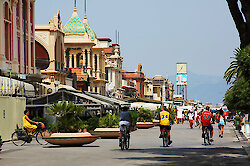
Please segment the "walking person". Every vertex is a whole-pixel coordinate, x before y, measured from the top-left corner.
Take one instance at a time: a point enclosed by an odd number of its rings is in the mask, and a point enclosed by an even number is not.
[[[188,119],[190,124],[190,128],[193,129],[194,119],[194,113],[190,111],[188,113]]]
[[[219,113],[217,117],[218,126],[219,132],[219,137],[223,138],[223,131],[225,124],[226,126],[225,116],[223,114],[223,110],[221,109],[220,108]]]

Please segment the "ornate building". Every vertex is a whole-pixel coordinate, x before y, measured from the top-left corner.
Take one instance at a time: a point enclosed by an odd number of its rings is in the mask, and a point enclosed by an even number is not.
[[[145,75],[142,71],[142,65],[140,64],[138,64],[138,71],[134,72],[131,72],[123,71],[122,79],[125,80],[130,81],[128,80],[134,81],[135,79],[136,83],[137,96],[141,98],[144,98],[144,85]]]
[[[86,6],[85,9],[85,15],[83,21],[80,18],[77,13],[76,4],[72,15],[64,27],[65,37],[64,41],[65,53],[65,68],[71,69],[73,73],[76,73],[77,77],[77,89],[82,91],[85,90],[92,92],[96,92],[100,94],[105,95],[106,91],[106,85],[107,81],[105,79],[105,56],[103,53],[104,49],[101,42],[97,37],[95,33],[89,24],[87,19],[86,12]]]
[[[118,44],[114,44],[108,48],[106,48],[105,47],[104,52],[106,56],[105,67],[106,75],[106,79],[109,83],[107,85],[107,93],[111,96],[118,98],[123,98],[122,79],[122,67],[123,59],[120,55],[120,47]],[[111,41],[112,40],[108,39],[105,40]],[[102,39],[103,41],[106,39]]]
[[[12,72],[14,76],[20,73],[25,74],[33,74],[37,73],[35,65],[35,36],[34,16],[35,0],[0,0],[0,60],[0,68],[2,74]]]
[[[144,82],[144,88],[145,98],[147,98],[160,101],[164,101],[173,100],[173,84],[170,80],[166,79],[160,75],[157,75],[152,78],[153,79],[147,78]]]
[[[47,82],[54,84],[55,81],[59,81],[60,83],[65,85],[67,80],[66,76],[66,72],[64,70],[64,36],[63,27],[61,21],[60,13],[58,10],[58,13],[54,15],[54,18],[50,20],[49,24],[45,25],[36,25],[35,28],[36,50],[36,58],[37,66],[38,66],[42,69],[41,73],[48,76],[47,78],[42,81]]]

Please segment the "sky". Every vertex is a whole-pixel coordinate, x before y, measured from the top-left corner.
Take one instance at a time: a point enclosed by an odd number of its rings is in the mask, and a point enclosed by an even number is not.
[[[234,49],[239,47],[240,43],[238,33],[228,8],[226,0],[87,0],[87,17],[91,27],[94,29],[98,37],[107,37],[113,39],[112,43],[116,43],[115,31],[119,30],[119,43],[121,47],[121,55],[124,59],[123,66],[124,70],[135,71],[140,62],[143,67],[143,71],[149,79],[155,75],[160,75],[171,78],[175,84],[176,62],[187,62],[188,66],[188,75],[193,74],[198,82],[205,82],[209,85],[210,80],[205,78],[218,78],[217,83],[222,81],[224,72],[230,64]],[[50,19],[60,10],[63,26],[72,15],[74,6],[74,0],[36,0],[35,19],[36,24],[48,24]],[[80,18],[84,18],[84,0],[77,0],[77,7]],[[224,96],[224,91],[218,95]],[[224,80],[224,88],[227,88]],[[188,84],[189,88],[195,88]],[[213,101],[213,103],[222,101]]]

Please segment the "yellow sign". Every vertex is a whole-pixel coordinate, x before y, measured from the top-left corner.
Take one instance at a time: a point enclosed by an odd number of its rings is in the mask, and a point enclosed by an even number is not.
[[[185,63],[177,63],[177,73],[187,73],[187,64]]]

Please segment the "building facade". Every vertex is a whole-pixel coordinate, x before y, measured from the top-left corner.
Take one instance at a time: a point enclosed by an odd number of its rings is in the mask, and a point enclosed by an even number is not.
[[[161,75],[157,75],[152,78],[153,79],[147,78],[144,82],[144,88],[145,98],[147,98],[160,101],[166,101],[173,100],[173,84],[170,80],[166,79],[162,76]]]
[[[34,74],[38,72],[35,66],[35,28],[34,24],[35,18],[34,14],[35,8],[35,0],[0,0],[0,60],[0,64],[1,74],[11,72],[13,75],[21,73],[24,74]]]
[[[77,89],[83,91],[83,90],[91,92],[95,92],[105,96],[106,90],[106,85],[107,81],[105,79],[105,56],[103,53],[104,47],[103,49],[102,43],[98,39],[95,33],[89,24],[87,18],[86,13],[82,22],[80,18],[75,7],[72,15],[64,27],[65,39],[64,38],[65,58],[65,68],[70,70],[77,75]]]
[[[64,36],[63,27],[61,21],[60,13],[58,10],[58,13],[54,15],[54,18],[50,20],[49,24],[45,25],[36,25],[35,27],[36,53],[36,58],[37,66],[39,66],[44,70],[41,70],[41,73],[48,76],[47,78],[43,79],[43,82],[48,82],[52,84],[54,84],[56,80],[57,81],[64,85],[66,84],[67,75],[65,70],[64,69],[65,60],[64,53]],[[48,55],[45,54],[47,53]]]
[[[122,79],[125,80],[131,80],[131,81],[135,80],[136,82],[137,97],[144,98],[144,86],[145,76],[143,72],[142,71],[142,65],[140,64],[138,64],[138,71],[134,72],[130,72],[124,71],[122,73]]]
[[[108,48],[105,48],[104,51],[106,57],[105,66],[106,79],[108,82],[107,87],[107,91],[108,95],[114,97],[119,98],[123,98],[124,91],[122,88],[122,69],[123,57],[120,56],[120,47],[118,44],[114,44]]]

